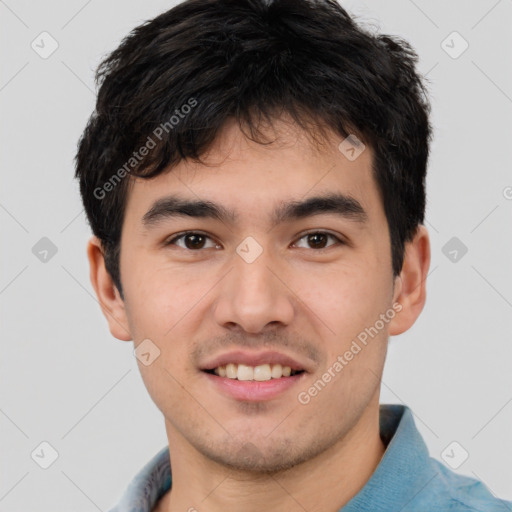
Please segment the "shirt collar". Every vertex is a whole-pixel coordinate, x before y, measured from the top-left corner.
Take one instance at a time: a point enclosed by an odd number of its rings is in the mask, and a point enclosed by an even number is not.
[[[430,464],[428,450],[414,423],[412,412],[408,406],[394,404],[380,404],[380,435],[386,449],[381,461],[370,478],[363,487],[339,512],[360,512],[368,510],[368,504],[372,503],[372,509],[384,512],[395,512],[406,506],[438,474]],[[157,502],[171,487],[172,477],[170,464],[169,447],[165,446],[140,470],[127,488],[118,505],[109,512],[151,512]]]
[[[396,512],[400,510],[404,510],[438,473],[432,464],[427,447],[415,425],[411,409],[407,406],[395,404],[380,404],[380,435],[383,442],[386,446],[385,452],[380,462],[370,478],[363,487],[340,511],[345,512],[358,512],[367,511],[370,502],[373,510],[381,512]]]

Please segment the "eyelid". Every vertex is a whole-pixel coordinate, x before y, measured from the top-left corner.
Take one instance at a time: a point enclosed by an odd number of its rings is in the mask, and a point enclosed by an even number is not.
[[[307,236],[311,234],[321,234],[329,236],[338,241],[338,245],[348,245],[348,242],[344,238],[337,234],[332,233],[328,230],[320,229],[313,229],[302,233],[297,236],[294,245],[298,241]],[[316,252],[319,252],[325,250],[337,244],[332,245],[324,248],[318,249],[312,249]]]
[[[189,230],[185,231],[171,235],[171,236],[166,238],[163,243],[163,246],[175,245],[176,240],[183,238],[187,235],[194,234],[201,235],[209,239],[216,244],[220,245],[212,236],[207,233],[200,230]],[[193,251],[188,249],[185,249],[194,252],[199,252],[200,250]]]

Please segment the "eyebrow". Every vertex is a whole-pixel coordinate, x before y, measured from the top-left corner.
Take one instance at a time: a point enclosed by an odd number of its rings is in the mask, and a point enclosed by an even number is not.
[[[311,216],[325,214],[333,214],[361,224],[366,223],[369,217],[359,201],[350,196],[338,193],[330,194],[312,197],[305,200],[291,201],[280,204],[273,213],[271,220],[272,227],[282,223],[306,218]],[[165,220],[182,217],[215,219],[225,223],[235,224],[238,218],[237,213],[219,204],[210,201],[196,200],[189,200],[176,195],[171,195],[157,200],[143,216],[142,221],[144,228],[148,230]]]

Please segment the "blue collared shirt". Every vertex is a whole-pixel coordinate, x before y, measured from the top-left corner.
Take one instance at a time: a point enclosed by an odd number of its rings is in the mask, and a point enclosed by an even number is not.
[[[412,412],[408,406],[390,404],[380,404],[380,434],[386,450],[379,464],[366,484],[346,505],[341,508],[339,512],[512,512],[512,502],[499,499],[493,496],[483,483],[470,477],[457,474],[437,460],[430,457],[427,447],[415,425]],[[160,498],[171,488],[171,474],[169,448],[166,446],[159,451],[137,474],[126,490],[117,506],[108,512],[151,512]]]

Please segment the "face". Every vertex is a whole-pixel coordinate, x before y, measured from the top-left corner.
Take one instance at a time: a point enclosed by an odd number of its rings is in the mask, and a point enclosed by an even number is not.
[[[239,470],[270,472],[290,468],[328,450],[352,430],[369,406],[378,404],[379,382],[386,354],[388,335],[399,329],[401,282],[393,279],[388,225],[371,171],[372,153],[369,146],[352,162],[337,148],[342,139],[335,136],[318,149],[292,124],[277,122],[279,140],[268,147],[246,140],[235,123],[228,124],[203,160],[207,165],[183,161],[167,173],[150,180],[134,180],[129,193],[122,232],[120,269],[124,295],[117,323],[124,323],[136,348],[144,341],[149,348],[151,365],[137,361],[148,392],[164,416],[169,440],[208,459]],[[279,371],[278,363],[298,371],[296,375],[259,381],[244,367],[238,367],[237,380],[215,374],[215,368],[231,363],[255,367],[258,378],[268,378],[267,370]],[[208,202],[210,207],[182,208],[179,215],[171,196],[186,202]]]

